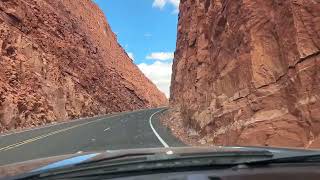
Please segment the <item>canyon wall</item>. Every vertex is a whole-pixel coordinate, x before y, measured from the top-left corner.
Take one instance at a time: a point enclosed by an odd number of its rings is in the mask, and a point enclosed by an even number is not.
[[[201,135],[202,139],[205,143],[217,145],[248,145],[271,146],[320,147],[320,6],[320,2],[316,0],[181,0],[178,29],[178,38],[173,69],[170,104],[181,116],[173,120],[182,119],[187,127],[196,129]]]
[[[101,10],[90,0],[0,0],[0,133],[9,130],[36,126],[57,121],[114,112],[161,106],[167,103],[165,95],[159,91],[153,83],[144,76],[128,56],[122,47],[118,44],[116,36],[111,30]]]

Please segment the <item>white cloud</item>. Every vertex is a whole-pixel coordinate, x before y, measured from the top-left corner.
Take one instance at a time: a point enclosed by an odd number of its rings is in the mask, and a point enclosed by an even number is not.
[[[172,11],[172,14],[178,14],[179,13],[179,9],[174,9],[176,10]]]
[[[164,8],[166,4],[170,4],[176,9],[172,12],[177,13],[179,12],[179,8],[180,0],[154,0],[153,5],[152,3],[152,7],[153,7],[157,8],[162,9]]]
[[[165,93],[168,98],[169,98],[170,94],[171,72],[172,74],[172,62],[167,62],[169,63],[159,61],[155,61],[154,63],[149,65],[144,63],[138,65],[139,69],[158,87],[161,91]]]
[[[169,0],[169,1],[174,7],[178,9],[179,8],[180,0]]]
[[[145,37],[150,38],[148,37],[152,37],[152,34],[150,33],[145,33],[144,36]]]
[[[133,60],[134,60],[134,57],[133,53],[129,52],[127,53],[129,57]]]
[[[153,5],[152,3],[152,7],[155,7],[161,9],[166,5],[167,1],[168,0],[154,0]]]
[[[157,60],[165,61],[168,60],[172,60],[174,57],[174,53],[170,52],[153,52],[155,53],[151,53],[151,54],[146,56],[146,59]]]

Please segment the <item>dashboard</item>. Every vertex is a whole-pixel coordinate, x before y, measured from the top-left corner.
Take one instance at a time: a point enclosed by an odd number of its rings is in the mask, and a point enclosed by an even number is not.
[[[115,179],[128,180],[320,180],[320,164],[311,164],[284,164],[272,165],[260,167],[250,167],[243,165],[238,166],[227,169],[217,170],[208,170],[187,171],[171,172],[167,173],[163,172],[147,172],[143,175],[132,175],[125,177]]]

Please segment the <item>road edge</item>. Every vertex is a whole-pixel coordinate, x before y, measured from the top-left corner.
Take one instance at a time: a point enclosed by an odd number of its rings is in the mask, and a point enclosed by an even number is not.
[[[140,112],[142,111],[149,110],[149,108],[143,108],[145,109],[140,109],[132,111],[112,112],[114,113],[106,114],[102,114],[94,116],[88,117],[82,117],[75,119],[68,119],[61,121],[56,121],[52,123],[47,124],[38,126],[33,128],[25,128],[20,130],[16,130],[16,129],[6,132],[2,133],[0,133],[0,137],[4,137],[21,133],[29,132],[30,131],[43,129],[66,124],[71,123],[83,121],[93,121],[98,120],[102,118],[108,118],[113,116],[122,115],[126,113]],[[166,108],[166,106],[161,107],[156,108],[154,109],[162,108]]]
[[[157,111],[150,116],[149,121],[150,126],[153,132],[158,139],[165,148],[169,148],[170,147],[161,137],[158,133],[153,126],[152,121],[153,116],[166,110],[167,109],[162,109],[158,111]]]

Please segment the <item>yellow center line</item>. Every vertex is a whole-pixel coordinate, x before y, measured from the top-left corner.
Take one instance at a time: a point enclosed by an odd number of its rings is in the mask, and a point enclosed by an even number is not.
[[[19,147],[26,144],[42,139],[50,136],[64,132],[75,128],[89,124],[100,121],[104,119],[114,117],[120,115],[113,115],[115,116],[110,116],[105,118],[101,118],[94,121],[92,121],[85,123],[76,125],[63,129],[54,131],[47,134],[44,134],[30,139],[26,140],[13,144],[7,146],[2,148],[0,148],[0,152],[2,152]]]

